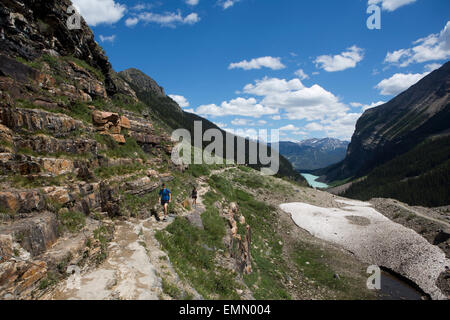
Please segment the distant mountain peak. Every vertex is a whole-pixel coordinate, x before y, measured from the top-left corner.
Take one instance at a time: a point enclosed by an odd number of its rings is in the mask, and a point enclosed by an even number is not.
[[[297,142],[288,141],[280,142],[279,147],[280,153],[286,157],[293,165],[296,169],[301,171],[306,170],[313,170],[323,168],[340,161],[345,158],[346,153],[349,142],[333,138],[313,138]]]

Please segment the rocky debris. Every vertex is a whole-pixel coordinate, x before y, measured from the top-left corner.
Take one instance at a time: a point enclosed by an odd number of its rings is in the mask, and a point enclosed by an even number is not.
[[[84,127],[83,123],[63,114],[58,114],[36,109],[31,109],[11,108],[5,107],[7,108],[1,108],[0,113],[0,120],[2,124],[13,130],[26,129],[30,131],[50,131],[56,136],[63,136],[78,129],[83,129]]]
[[[53,210],[55,205],[65,207],[82,213],[88,214],[93,210],[99,209],[102,205],[100,187],[99,183],[91,183],[81,182],[76,184],[63,186],[54,186],[44,187],[40,189],[28,189],[20,190],[0,191],[0,208],[2,208],[2,212],[7,212],[15,214],[20,214],[20,216],[26,216],[32,213],[40,212],[46,209]]]
[[[96,140],[79,138],[67,139],[58,139],[42,134],[35,135],[26,137],[14,136],[14,145],[16,149],[28,149],[34,152],[49,154],[56,153],[64,153],[80,155],[98,154],[98,144]]]
[[[126,142],[124,137],[121,133],[122,128],[126,129],[130,129],[130,121],[125,116],[121,116],[117,113],[105,112],[94,110],[92,113],[92,120],[96,130],[101,134],[110,136],[117,142],[122,144]]]
[[[83,162],[82,162],[78,164],[77,177],[80,180],[87,182],[94,180],[95,180],[95,178],[94,174],[89,168],[87,164]]]
[[[0,227],[0,233],[3,237],[11,235],[13,240],[19,243],[21,247],[29,253],[32,258],[44,252],[54,244],[58,238],[58,222],[55,214],[48,212],[36,216],[20,220],[10,225]]]
[[[0,157],[0,171],[3,175],[12,174],[29,175],[33,174],[37,174],[41,172],[41,166],[33,157],[24,155],[20,155],[9,153],[2,153]]]
[[[120,202],[120,198],[117,191],[105,182],[100,182],[100,192],[101,208],[103,212],[107,212],[110,217],[117,217],[121,215]]]
[[[198,212],[196,211],[186,216],[185,217],[186,220],[193,226],[198,228],[202,230],[204,229],[204,226],[201,218],[201,214]]]
[[[126,193],[136,195],[144,195],[150,193],[158,188],[161,184],[158,182],[153,181],[147,176],[134,180],[135,181],[126,182],[124,187]]]
[[[174,178],[170,173],[162,173],[164,174],[160,174],[159,177],[162,182],[166,183],[171,181],[175,179]]]
[[[13,256],[13,239],[11,234],[0,234],[0,264],[9,260],[9,257]]]
[[[11,144],[12,146],[13,138],[13,133],[10,129],[5,126],[1,124],[0,125],[0,141],[2,141],[4,143]]]
[[[26,213],[40,211],[44,210],[46,205],[45,198],[39,190],[28,190],[16,191],[10,190],[12,191],[0,191],[0,207],[3,211],[15,213],[17,212]]]
[[[82,266],[90,261],[95,261],[100,254],[100,242],[92,238],[94,230],[100,226],[100,222],[88,219],[87,224],[83,232],[76,235],[67,235],[58,239],[55,214],[46,213],[43,215],[20,221],[0,231],[0,251],[8,253],[0,263],[0,299],[34,299],[43,293],[38,286],[48,275],[48,271],[52,271],[52,277],[63,278],[67,277],[66,268],[71,265]],[[90,245],[86,246],[86,239],[90,239]],[[2,234],[7,230],[8,234]]]
[[[239,215],[239,206],[235,203],[231,203],[226,217],[229,223],[230,231],[228,237],[225,238],[226,244],[230,251],[231,257],[235,259],[236,263],[237,270],[241,273],[249,274],[252,273],[251,258],[250,247],[251,249],[251,229],[249,225],[245,223],[245,218],[241,215]],[[244,227],[246,232],[243,236],[238,233],[239,228],[238,223],[234,218],[238,219],[239,223]]]

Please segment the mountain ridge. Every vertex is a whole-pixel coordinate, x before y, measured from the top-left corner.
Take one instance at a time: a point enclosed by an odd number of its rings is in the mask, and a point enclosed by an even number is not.
[[[282,141],[279,144],[279,152],[288,159],[298,171],[307,172],[323,168],[336,163],[344,159],[347,151],[348,142],[332,138],[325,138],[321,139],[313,138],[298,142]]]
[[[407,90],[383,105],[367,110],[356,124],[356,129],[349,146],[346,158],[340,163],[318,171],[317,174],[322,176],[322,180],[329,182],[339,180],[362,177],[372,169],[410,150],[431,135],[438,134],[447,130],[450,122],[450,62],[446,62],[441,68],[434,71]]]

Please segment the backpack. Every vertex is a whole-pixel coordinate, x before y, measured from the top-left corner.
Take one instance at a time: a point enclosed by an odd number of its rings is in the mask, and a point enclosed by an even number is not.
[[[166,187],[165,189],[161,190],[160,195],[161,193],[161,199],[164,201],[169,201],[170,197],[169,194],[170,196],[170,189],[169,191]]]

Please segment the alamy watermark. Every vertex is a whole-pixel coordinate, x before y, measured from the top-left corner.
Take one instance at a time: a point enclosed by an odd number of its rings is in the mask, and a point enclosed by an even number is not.
[[[79,290],[80,290],[81,286],[81,270],[78,266],[74,265],[69,265],[66,271],[70,276],[67,280],[66,285],[67,289],[72,290],[72,289]]]
[[[366,13],[370,15],[367,20],[366,24],[368,29],[370,30],[374,30],[375,29],[380,30],[381,28],[381,10],[380,6],[373,4],[367,8],[367,9]]]
[[[77,30],[81,29],[81,16],[78,12],[76,8],[73,5],[68,7],[66,12],[71,15],[67,18],[66,25],[69,30]]]
[[[381,270],[379,266],[375,265],[368,266],[367,273],[372,275],[367,279],[367,288],[370,290],[381,290]]]
[[[178,142],[172,152],[172,162],[178,165],[201,164],[241,164],[262,165],[261,173],[265,175],[274,175],[278,173],[280,164],[279,145],[279,129],[270,130],[270,137],[267,129],[253,130],[249,132],[254,139],[247,139],[234,134],[232,130],[225,132],[218,129],[208,129],[203,134],[202,121],[194,121],[194,136],[192,141],[191,133],[185,129],[181,129],[175,130],[172,134],[172,140]],[[203,147],[203,142],[212,142],[204,148]],[[270,147],[263,141],[271,141],[271,147]],[[269,148],[271,151],[269,156]]]

